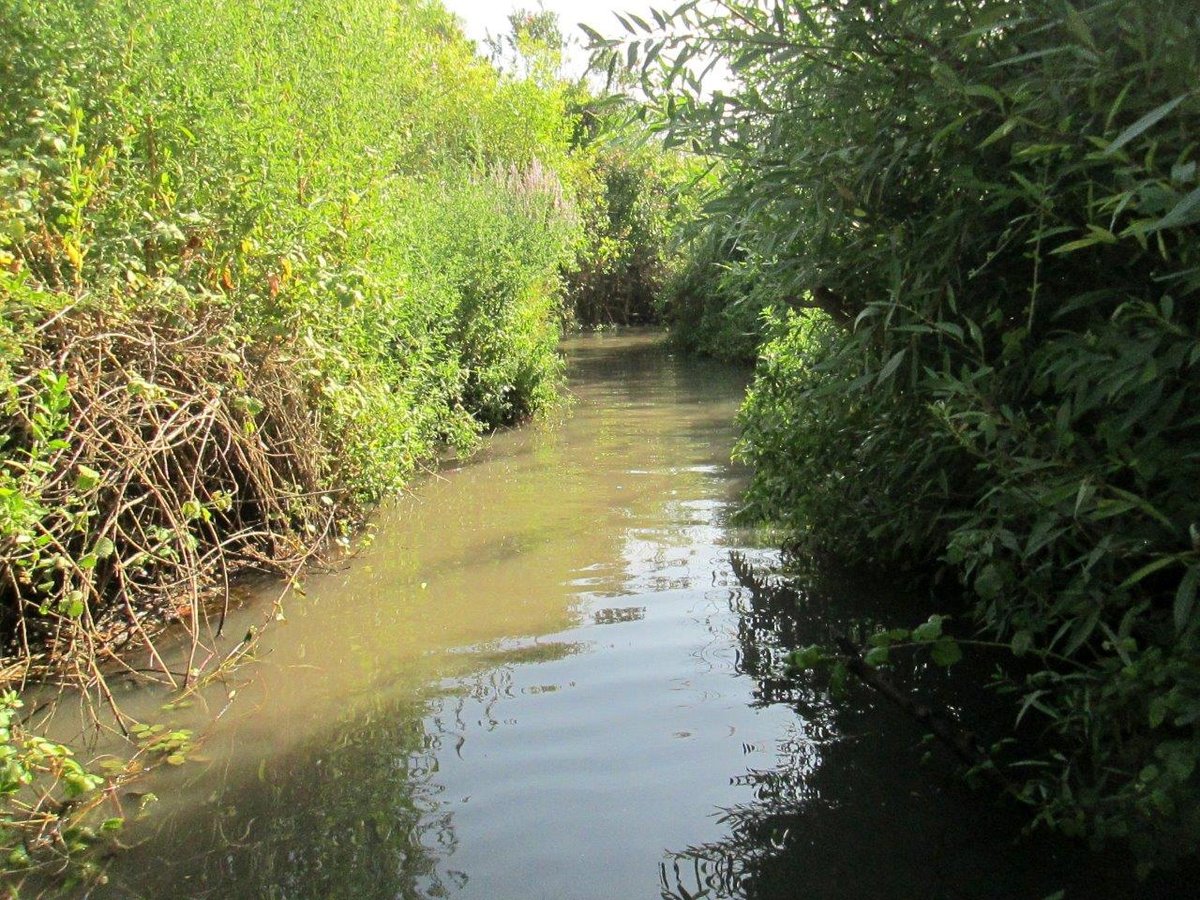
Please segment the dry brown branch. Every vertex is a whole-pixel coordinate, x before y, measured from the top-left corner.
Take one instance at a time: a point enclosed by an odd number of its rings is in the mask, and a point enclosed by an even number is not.
[[[31,327],[12,375],[18,396],[2,416],[8,471],[44,512],[35,541],[0,540],[0,608],[7,645],[0,680],[11,685],[34,674],[66,678],[73,671],[111,702],[99,668],[135,645],[144,646],[154,667],[174,685],[175,675],[153,645],[154,632],[175,621],[190,631],[186,682],[191,682],[199,657],[214,653],[200,638],[208,608],[220,609],[217,635],[225,621],[231,579],[246,569],[268,570],[293,578],[333,529],[338,504],[322,503],[325,465],[315,419],[294,374],[268,352],[231,339],[231,313],[212,303],[194,312],[152,306],[134,315],[79,305],[59,311]],[[70,403],[59,445],[47,451],[37,440],[43,371],[69,378]]]

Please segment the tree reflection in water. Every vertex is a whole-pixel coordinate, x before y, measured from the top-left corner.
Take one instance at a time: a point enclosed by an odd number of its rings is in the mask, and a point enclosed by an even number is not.
[[[376,705],[369,714],[356,713],[352,725],[336,725],[318,750],[316,745],[264,760],[256,772],[207,773],[218,785],[201,811],[190,807],[167,817],[156,838],[154,858],[139,867],[136,850],[112,872],[109,888],[120,896],[265,897],[378,896],[381,885],[388,885],[387,895],[405,899],[447,895],[466,878],[460,873],[439,870],[439,862],[454,852],[455,840],[450,814],[437,811],[439,788],[433,779],[445,736],[424,730],[425,716],[451,699],[433,697]]]
[[[563,658],[579,649],[567,642],[486,646],[460,656],[461,666],[441,683],[418,678],[419,689],[408,678],[391,685],[376,685],[361,706],[354,705],[339,722],[307,744],[251,765],[247,755],[215,754],[237,760],[191,772],[191,777],[215,786],[205,803],[166,810],[153,841],[116,859],[108,883],[96,896],[227,898],[389,897],[410,900],[451,896],[467,885],[468,875],[448,864],[457,848],[452,812],[438,781],[439,760],[459,751],[471,729],[489,730],[502,724],[491,710],[512,692],[512,665],[525,662]],[[462,714],[469,703],[473,711],[469,718]]]
[[[813,579],[811,589],[801,594],[733,588],[730,597],[738,617],[736,670],[754,681],[755,705],[787,705],[798,715],[777,746],[774,766],[749,769],[734,780],[752,788],[754,800],[718,813],[727,835],[717,841],[670,852],[658,871],[663,900],[731,898],[986,898],[1044,897],[1060,889],[1092,898],[1157,896],[1133,881],[1127,861],[1116,854],[1100,858],[1075,845],[1039,837],[1036,847],[1021,839],[1022,811],[995,806],[986,792],[973,793],[957,779],[953,761],[934,748],[931,765],[920,765],[927,747],[921,727],[859,686],[852,686],[849,697],[833,702],[820,676],[788,677],[782,660],[792,650],[848,631],[852,623],[873,622],[885,627],[921,620],[910,604],[896,603],[882,585],[853,586],[843,578]],[[899,681],[954,704],[954,685],[941,674],[916,668],[898,674]]]

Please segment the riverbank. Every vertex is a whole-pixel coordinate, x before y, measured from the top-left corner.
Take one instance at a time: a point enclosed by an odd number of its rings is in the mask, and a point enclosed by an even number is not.
[[[88,669],[97,644],[147,638],[145,623],[204,612],[206,594],[245,565],[287,571],[324,541],[347,537],[358,507],[400,487],[444,444],[467,448],[482,429],[517,420],[540,409],[557,390],[558,270],[571,259],[570,199],[552,165],[567,166],[556,97],[507,82],[474,55],[444,12],[430,6],[411,16],[399,7],[368,17],[351,3],[264,6],[253,15],[218,2],[208,12],[150,3],[135,13],[114,2],[81,19],[70,4],[15,4],[4,15],[14,86],[5,96],[5,236],[0,281],[3,298],[4,485],[3,624],[11,646],[53,665]],[[383,83],[377,70],[398,56],[416,56],[408,92]],[[482,160],[453,122],[479,116],[494,135]],[[417,161],[421,150],[399,134],[437,122],[437,160]],[[338,107],[336,124],[310,98],[336,83],[357,101]],[[540,120],[513,108],[520,98],[546,108]],[[245,120],[227,116],[239,104],[251,111]]]
[[[721,354],[759,356],[757,376],[741,415],[740,457],[756,470],[747,499],[755,514],[787,530],[789,544],[864,567],[884,568],[916,597],[943,599],[938,619],[849,635],[797,657],[797,664],[829,664],[837,682],[850,664],[952,666],[971,653],[988,662],[988,679],[1010,703],[1011,721],[987,742],[987,764],[1028,807],[1030,820],[1100,844],[1135,847],[1141,872],[1194,857],[1200,838],[1200,396],[1198,163],[1200,24],[1182,0],[1093,2],[882,5],[866,16],[858,6],[819,0],[802,5],[732,1],[717,11],[682,7],[624,40],[593,40],[603,62],[637,71],[637,53],[662,51],[663,82],[642,81],[651,101],[645,112],[670,138],[713,156],[717,184],[704,216],[708,252],[688,279],[694,290],[674,312],[694,346]],[[687,77],[689,59],[725,61],[739,77],[727,96]]]
[[[435,3],[334,2],[202,3],[18,2],[0,10],[0,134],[0,432],[0,637],[4,642],[3,688],[25,687],[34,679],[80,689],[91,733],[110,728],[131,734],[131,753],[144,741],[111,685],[135,677],[184,690],[221,663],[231,584],[251,571],[294,581],[308,563],[349,543],[365,508],[405,486],[447,448],[467,452],[487,429],[531,418],[555,401],[562,376],[556,348],[563,311],[562,272],[573,264],[581,237],[563,87],[502,77],[462,36],[454,19]],[[9,693],[0,741],[7,772],[0,790],[8,811],[0,843],[12,866],[49,863],[86,841],[57,817],[96,795],[105,777],[83,771],[66,746],[46,741]],[[167,624],[186,634],[187,653],[168,664],[155,640]]]

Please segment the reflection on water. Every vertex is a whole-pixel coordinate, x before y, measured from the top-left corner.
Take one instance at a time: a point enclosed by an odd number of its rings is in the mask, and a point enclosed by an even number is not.
[[[746,374],[711,363],[674,359],[652,334],[573,339],[568,345],[575,402],[561,420],[496,436],[484,453],[443,473],[380,514],[375,548],[343,572],[315,578],[267,634],[260,661],[206,698],[209,711],[229,706],[197,761],[155,777],[160,810],[130,839],[144,841],[114,862],[107,896],[583,898],[1041,896],[1054,890],[1068,859],[1019,866],[1023,852],[1009,847],[1014,832],[946,780],[918,767],[920,735],[905,721],[868,701],[838,709],[817,686],[784,679],[780,659],[789,648],[815,639],[814,629],[879,598],[816,592],[801,610],[778,608],[738,586],[728,554],[748,541],[728,520],[742,477],[728,465],[732,422]],[[235,612],[228,633],[239,634],[262,616],[262,603]],[[136,695],[149,719],[164,698]]]

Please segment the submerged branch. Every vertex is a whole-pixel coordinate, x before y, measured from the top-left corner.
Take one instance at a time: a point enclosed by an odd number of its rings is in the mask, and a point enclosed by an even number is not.
[[[865,662],[860,648],[845,635],[835,638],[838,660],[859,680],[923,726],[958,759],[975,771],[986,773],[1011,797],[1019,799],[1018,791],[999,769],[971,730],[965,728],[948,713],[920,700],[910,692],[900,687],[883,671]],[[734,552],[730,556],[732,570],[741,585],[756,595],[772,601],[789,598],[797,605],[800,601],[800,595],[785,584],[770,581],[758,573],[741,554]]]

